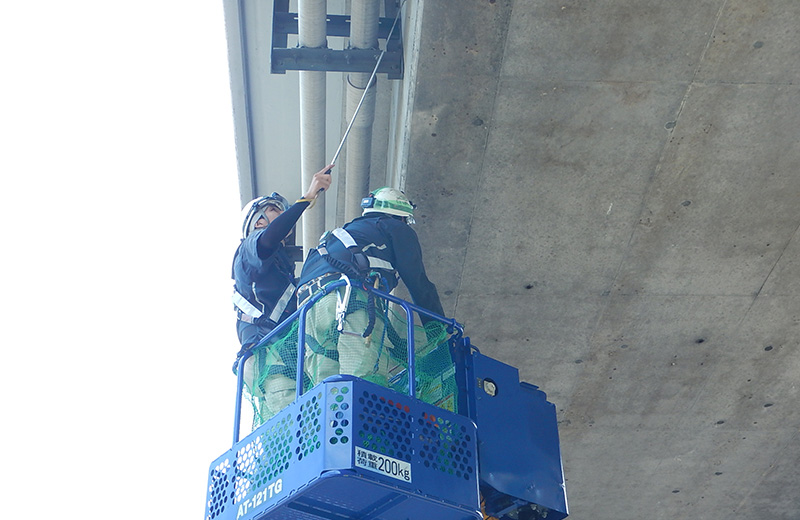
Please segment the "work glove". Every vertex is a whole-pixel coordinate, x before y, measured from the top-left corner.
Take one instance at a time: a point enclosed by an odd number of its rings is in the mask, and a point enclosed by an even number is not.
[[[232,370],[234,375],[238,375],[238,369],[239,363],[242,357],[243,357],[252,349],[253,345],[249,344],[241,347],[241,349],[237,352],[236,359],[232,366]]]

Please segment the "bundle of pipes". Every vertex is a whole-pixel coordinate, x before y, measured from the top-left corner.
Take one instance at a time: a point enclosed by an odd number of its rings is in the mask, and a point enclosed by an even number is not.
[[[372,129],[375,113],[376,82],[375,77],[385,50],[379,56],[372,73],[352,73],[348,75],[346,97],[346,117],[349,122],[331,162],[325,163],[325,120],[318,115],[325,114],[326,72],[312,71],[300,71],[300,97],[302,177],[302,186],[308,185],[314,173],[326,164],[335,164],[346,140],[351,136],[348,146],[346,164],[347,179],[345,185],[345,221],[358,217],[361,198],[369,189],[369,170],[371,154]],[[378,32],[380,9],[379,2],[375,0],[353,0],[351,8],[351,24],[350,47],[358,49],[378,49]],[[299,0],[298,8],[299,36],[299,46],[315,48],[327,47],[326,31],[327,7],[325,0]],[[305,251],[315,246],[319,236],[325,231],[325,201],[319,200],[318,211],[303,216],[303,243]],[[400,15],[401,5],[386,41],[391,37]]]

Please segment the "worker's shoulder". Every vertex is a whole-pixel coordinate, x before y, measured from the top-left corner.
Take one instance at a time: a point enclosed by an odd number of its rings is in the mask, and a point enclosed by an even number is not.
[[[385,214],[380,214],[380,216],[375,219],[378,226],[396,236],[416,236],[415,232],[405,221],[402,217]]]
[[[374,213],[368,213],[362,216],[355,218],[344,226],[345,230],[356,229],[363,229],[374,228],[383,229],[392,228],[397,224],[402,224],[402,221],[399,220],[391,215],[376,212]]]

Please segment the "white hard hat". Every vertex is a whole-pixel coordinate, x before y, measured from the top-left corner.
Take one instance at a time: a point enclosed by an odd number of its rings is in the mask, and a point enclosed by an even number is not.
[[[289,201],[274,191],[271,195],[259,197],[248,202],[242,210],[242,218],[243,222],[242,229],[242,239],[246,238],[255,228],[256,223],[261,217],[266,218],[265,213],[268,206],[274,206],[282,212],[286,210],[289,206]]]

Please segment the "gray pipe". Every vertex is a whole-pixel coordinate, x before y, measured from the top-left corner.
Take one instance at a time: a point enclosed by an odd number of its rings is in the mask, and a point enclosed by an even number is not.
[[[326,87],[326,71],[299,71],[300,104],[301,172],[301,194],[309,186],[314,174],[326,165],[325,141]],[[300,47],[317,48],[327,48],[327,0],[298,0],[298,43]],[[319,238],[325,230],[325,197],[318,197],[315,207],[302,215],[302,244],[305,252],[316,246]]]
[[[375,111],[375,93],[377,82],[375,80],[368,91],[348,138],[346,158],[346,167],[347,177],[345,191],[345,220],[348,221],[361,214],[360,202],[369,190],[369,174],[371,155],[372,127]],[[378,23],[380,11],[380,0],[353,0],[351,8],[351,24],[350,47],[360,49],[378,49]],[[347,120],[351,119],[369,81],[371,73],[352,73],[347,78],[346,108]]]

